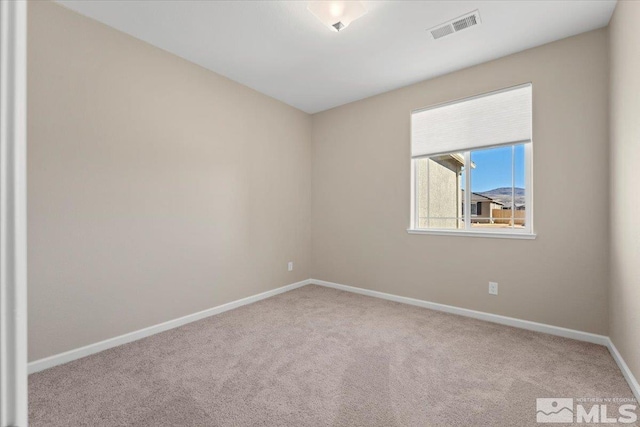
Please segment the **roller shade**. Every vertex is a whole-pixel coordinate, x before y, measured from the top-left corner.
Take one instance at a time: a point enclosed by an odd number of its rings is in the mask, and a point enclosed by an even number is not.
[[[532,84],[528,84],[414,111],[411,116],[411,132],[412,158],[461,151],[466,151],[489,146],[530,142],[532,137]]]

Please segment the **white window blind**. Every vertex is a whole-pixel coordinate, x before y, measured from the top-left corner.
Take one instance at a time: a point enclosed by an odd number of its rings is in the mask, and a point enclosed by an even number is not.
[[[411,141],[413,158],[460,151],[466,151],[489,146],[530,142],[532,137],[532,90],[531,83],[515,87],[414,111],[411,117]]]

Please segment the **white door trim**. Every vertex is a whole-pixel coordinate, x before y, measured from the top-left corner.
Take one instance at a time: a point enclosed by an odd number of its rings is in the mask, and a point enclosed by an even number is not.
[[[27,297],[26,238],[26,110],[27,5],[25,0],[4,1],[0,2],[0,426],[15,426],[26,427],[28,423],[27,396]]]

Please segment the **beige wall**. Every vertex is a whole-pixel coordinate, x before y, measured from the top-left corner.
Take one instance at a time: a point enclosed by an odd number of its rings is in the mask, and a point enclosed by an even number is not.
[[[637,187],[640,180],[640,34],[636,23],[640,20],[640,2],[619,1],[609,28],[610,34],[610,85],[611,174],[611,272],[612,277],[610,293],[610,336],[636,378],[640,379],[640,221],[640,206]]]
[[[608,62],[606,30],[597,30],[327,111],[313,116],[312,239],[312,277],[370,289],[601,334],[608,334],[607,296],[608,276],[609,213],[607,203],[589,203],[589,215],[584,215],[583,201],[608,199]],[[533,82],[534,110],[534,183],[536,240],[513,240],[407,234],[410,204],[410,163],[409,112],[413,109],[523,83]],[[489,280],[500,282],[500,296],[490,296],[487,291]]]
[[[308,278],[310,245],[310,146],[311,116],[94,21],[47,2],[29,2],[28,98],[29,360],[35,360]],[[289,259],[295,262],[294,273],[286,272]]]

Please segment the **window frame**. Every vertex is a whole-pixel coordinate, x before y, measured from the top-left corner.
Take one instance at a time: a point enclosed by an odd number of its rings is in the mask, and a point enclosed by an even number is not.
[[[508,228],[482,229],[471,229],[471,209],[466,207],[471,207],[471,191],[465,191],[463,203],[468,212],[463,211],[465,229],[418,228],[417,180],[416,163],[419,159],[410,157],[410,190],[411,194],[410,213],[410,224],[406,231],[410,234],[418,234],[479,237],[525,239],[535,239],[537,235],[534,231],[533,168],[533,134],[531,140],[525,143],[519,142],[489,146],[467,151],[459,150],[454,151],[458,153],[463,152],[465,163],[465,189],[470,189],[472,170],[467,166],[471,164],[471,152],[486,149],[496,148],[502,146],[514,146],[522,144],[524,148],[525,182],[525,227],[521,229]],[[490,92],[440,104],[444,105],[489,94]],[[512,211],[515,218],[515,202],[513,202]],[[416,111],[425,110],[421,109],[410,112],[410,117]],[[439,154],[433,154],[425,157],[433,157]],[[433,108],[437,106],[426,108]]]

